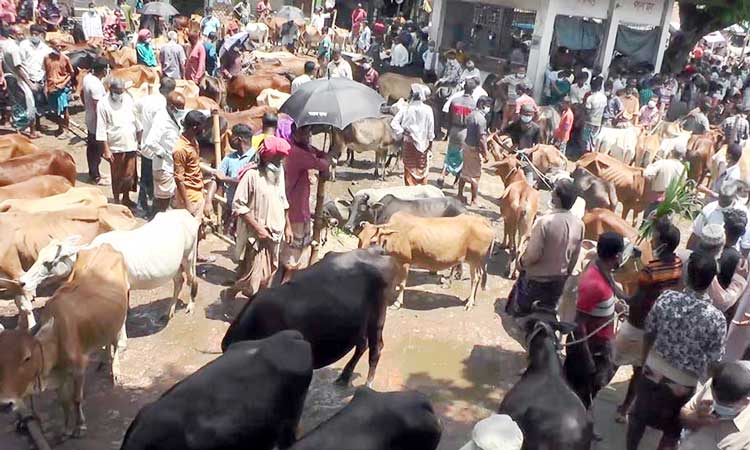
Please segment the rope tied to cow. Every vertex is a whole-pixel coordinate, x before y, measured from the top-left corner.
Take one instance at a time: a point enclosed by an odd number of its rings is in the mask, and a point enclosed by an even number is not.
[[[579,344],[587,341],[593,336],[614,322],[618,320],[622,317],[628,315],[628,311],[629,310],[625,309],[618,313],[616,311],[612,318],[609,319],[601,325],[583,337],[579,339],[560,344],[563,348]]]

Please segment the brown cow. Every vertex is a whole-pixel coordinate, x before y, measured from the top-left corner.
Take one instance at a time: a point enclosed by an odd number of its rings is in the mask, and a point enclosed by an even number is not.
[[[412,77],[390,72],[382,74],[378,80],[379,92],[388,104],[396,102],[400,99],[409,99],[411,94],[411,84],[425,84],[420,77]]]
[[[31,179],[6,186],[0,188],[0,201],[15,199],[33,199],[46,197],[66,192],[67,190],[71,189],[72,185],[70,181],[62,176],[54,175],[41,175]]]
[[[98,235],[108,231],[133,229],[137,224],[129,209],[120,205],[108,205],[100,208],[80,207],[60,211],[33,213],[8,213],[0,214],[0,234],[4,237],[0,244],[0,272],[10,280],[0,281],[0,286],[13,293],[20,313],[19,320],[19,327],[28,329],[34,326],[34,318],[30,300],[34,295],[22,290],[20,285],[15,281],[34,263],[40,250],[54,239],[63,240],[75,235],[75,240],[81,244],[87,244]]]
[[[226,85],[226,101],[228,107],[239,110],[246,109],[256,105],[256,97],[265,89],[271,88],[287,93],[291,93],[291,83],[285,76],[274,74],[264,74],[262,75],[239,75],[231,78]]]
[[[717,145],[722,141],[719,132],[712,131],[702,135],[692,135],[689,141],[687,150],[686,159],[689,163],[689,168],[688,177],[700,185],[706,180],[706,176],[710,167],[711,159],[717,149]]]
[[[126,68],[137,65],[137,56],[134,48],[128,47],[124,47],[120,49],[107,49],[104,54],[108,61],[112,69]]]
[[[33,334],[20,330],[11,330],[0,332],[0,374],[0,405],[9,406],[23,416],[33,413],[25,402],[28,395],[37,393],[51,386],[59,386],[60,400],[65,412],[65,427],[67,432],[70,417],[75,417],[73,437],[81,437],[87,429],[82,407],[84,386],[84,378],[90,355],[106,346],[109,351],[112,380],[116,385],[119,381],[119,361],[118,334],[126,318],[129,298],[127,271],[121,254],[107,244],[93,249],[80,251],[72,273],[68,279],[55,293],[46,304],[41,316],[41,326]]]
[[[394,281],[398,291],[394,308],[401,308],[407,278],[410,265],[434,271],[449,269],[464,262],[470,264],[471,284],[470,294],[466,302],[466,311],[473,307],[480,281],[485,288],[487,276],[487,262],[492,252],[495,235],[491,225],[485,218],[473,215],[463,214],[453,217],[430,218],[414,216],[397,211],[390,219],[388,223],[381,225],[365,224],[359,235],[359,248],[366,248],[373,244],[382,246],[389,255],[397,259],[400,266]]]
[[[107,197],[96,187],[76,187],[70,189],[63,193],[42,198],[32,199],[11,199],[0,202],[0,212],[4,213],[11,212],[21,212],[30,213],[58,211],[78,207],[85,206],[98,208],[107,205]]]
[[[10,159],[6,161],[0,162],[0,186],[6,186],[24,181],[40,175],[59,175],[65,177],[73,186],[75,184],[77,172],[75,162],[70,154],[64,151],[57,150],[50,152],[43,152]]]
[[[213,100],[220,105],[221,108],[225,107],[226,97],[226,87],[224,81],[221,77],[212,77],[207,75],[204,76],[199,85],[199,96],[207,97]]]
[[[220,109],[219,104],[214,100],[210,98],[202,96],[196,97],[185,97],[185,110],[216,110]]]
[[[585,155],[578,160],[577,166],[584,168],[605,181],[611,182],[615,186],[618,198],[623,205],[622,217],[626,219],[629,212],[633,211],[632,224],[636,223],[638,217],[647,205],[644,195],[646,183],[642,168],[635,168],[627,165],[605,154],[593,152]]]
[[[149,85],[153,86],[159,79],[159,72],[155,69],[143,66],[144,65],[136,65],[129,67],[115,69],[110,72],[110,79],[114,78],[118,78],[126,82],[126,87],[128,81],[132,84],[128,87],[138,88],[144,85]],[[105,83],[105,86],[108,90],[109,84],[108,79]]]
[[[342,130],[333,130],[332,145],[330,155],[337,163],[346,149],[348,153],[346,159],[351,166],[354,161],[354,152],[375,151],[375,177],[379,175],[381,180],[385,179],[385,169],[389,163],[388,156],[398,153],[398,143],[390,124],[391,119],[388,117],[364,119],[354,122]],[[331,176],[335,179],[335,166]]]
[[[15,133],[17,134],[0,135],[0,161],[4,161],[13,158],[40,152],[40,149],[33,143],[31,139],[21,134]]]
[[[517,160],[514,156],[508,155],[499,161],[492,164],[491,166],[501,178],[505,187],[499,199],[500,211],[504,221],[504,229],[503,246],[509,249],[510,257],[510,269],[509,274],[511,278],[515,278],[518,260],[522,252],[519,251],[520,246],[529,235],[538,210],[540,193],[530,185],[524,176]]]

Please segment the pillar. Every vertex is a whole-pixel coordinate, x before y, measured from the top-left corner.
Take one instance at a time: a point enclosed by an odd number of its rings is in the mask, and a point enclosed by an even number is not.
[[[659,46],[657,52],[656,59],[654,63],[655,73],[659,73],[663,62],[663,58],[667,45],[670,29],[671,19],[673,11],[674,3],[672,0],[665,0],[665,4],[663,8],[661,21],[660,24],[661,28],[660,33]]]
[[[601,71],[604,78],[606,79],[611,61],[613,56],[619,22],[618,7],[617,0],[610,0],[609,4],[607,30],[605,35],[604,48]]]
[[[441,48],[441,44],[445,14],[447,7],[447,0],[434,0],[433,5],[432,3],[433,10],[431,14],[429,38],[435,41],[439,50]]]
[[[537,102],[541,102],[542,98],[545,74],[550,58],[550,49],[554,31],[554,24],[557,13],[556,1],[552,0],[547,0],[541,2],[535,18],[534,30],[527,68],[527,76],[533,85],[534,91],[534,96]]]

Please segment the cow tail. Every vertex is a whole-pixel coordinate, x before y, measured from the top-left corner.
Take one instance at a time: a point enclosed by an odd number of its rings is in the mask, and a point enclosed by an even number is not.
[[[198,289],[197,272],[198,243],[199,240],[196,234],[196,238],[193,243],[192,254],[190,265],[188,269],[190,277],[189,276],[190,284],[190,291],[191,299],[194,301],[197,296]]]
[[[613,210],[614,212],[618,205],[618,200],[619,202],[617,195],[616,188],[613,183],[609,182],[608,183],[608,195],[610,202],[612,212]]]
[[[494,250],[495,240],[494,231],[493,233],[492,240],[487,252],[485,256],[484,267],[483,265],[481,285],[482,290],[486,290],[486,287],[488,275],[488,269],[489,261],[492,255]]]

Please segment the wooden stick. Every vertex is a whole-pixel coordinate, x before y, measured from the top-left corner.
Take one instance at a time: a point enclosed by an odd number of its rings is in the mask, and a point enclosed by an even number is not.
[[[318,172],[316,198],[312,238],[312,246],[310,256],[309,265],[313,264],[318,260],[321,243],[321,235],[325,224],[323,220],[323,211],[325,192],[325,184],[326,180]],[[328,132],[324,137],[328,138]],[[324,149],[325,147],[325,140],[324,142]]]
[[[40,425],[37,419],[32,417],[28,419],[25,423],[26,427],[31,438],[34,444],[38,450],[51,450],[51,447],[47,441],[43,433]]]
[[[219,115],[219,111],[215,109],[211,111],[213,126],[212,143],[214,144],[215,158],[215,163],[214,167],[218,169],[221,162],[222,157],[221,140],[221,135]]]

